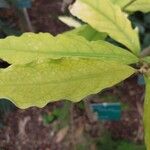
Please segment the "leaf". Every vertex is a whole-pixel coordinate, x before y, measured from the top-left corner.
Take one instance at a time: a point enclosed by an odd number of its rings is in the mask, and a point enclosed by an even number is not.
[[[78,102],[79,101],[86,96],[100,91],[105,88],[110,87],[119,82],[132,75],[136,71],[130,67],[119,63],[103,61],[88,59],[70,59],[64,58],[66,59],[48,60],[42,63],[35,63],[35,62],[23,65],[13,65],[6,69],[0,69],[0,97],[4,99],[4,97],[9,99],[19,107],[22,108],[26,108],[32,106],[36,106],[41,107],[45,106],[49,102],[56,101],[62,99],[70,100],[74,102]]]
[[[145,133],[145,141],[147,149],[148,150],[150,150],[150,77],[146,77],[145,75],[146,87],[146,92],[144,106],[144,119]]]
[[[35,33],[27,33],[19,37],[17,37],[11,36],[5,39],[0,40],[0,58],[13,64],[23,64],[28,63],[35,60],[40,61],[42,61],[48,58],[56,59],[64,57],[71,57],[99,59],[101,60],[116,61],[122,63],[129,64],[134,63],[138,61],[137,57],[125,50],[103,41],[93,42],[89,42],[84,38],[80,36],[74,35],[60,35],[56,37],[54,37],[51,35],[47,33],[33,34]]]
[[[73,17],[64,16],[60,16],[58,17],[60,21],[61,21],[67,25],[71,27],[75,27],[76,28],[81,26],[81,23],[73,18]]]
[[[125,10],[131,12],[140,11],[145,13],[150,12],[150,0],[135,0],[132,4],[125,8]]]
[[[148,63],[150,63],[150,56],[146,56],[148,57],[144,57],[143,60]]]
[[[68,31],[64,33],[65,35],[76,34],[82,36],[88,40],[91,41],[104,40],[107,36],[107,34],[102,32],[99,32],[95,30],[91,27],[88,25],[82,25],[81,27],[74,29],[70,31]]]
[[[74,4],[70,10],[73,15],[78,17],[98,31],[108,33],[109,35],[110,36],[117,41],[123,44],[127,47],[133,52],[137,55],[139,54],[140,50],[140,45],[137,31],[132,29],[130,21],[129,21],[125,15],[121,10],[119,6],[115,5],[114,5],[108,0],[77,0]]]
[[[59,19],[60,20],[67,25],[71,27],[74,27],[75,29],[68,31],[67,31],[62,34],[69,35],[76,34],[82,36],[88,40],[91,41],[104,40],[107,36],[107,34],[102,32],[99,32],[93,29],[91,26],[87,25],[88,24],[83,25],[78,21],[71,17],[64,16],[60,16]]]
[[[121,7],[122,8],[129,4],[129,3],[133,1],[134,0],[110,0],[112,3],[117,5]]]
[[[121,7],[124,11],[131,12],[140,11],[145,13],[150,12],[150,1],[148,0],[110,0],[112,3],[117,5]]]

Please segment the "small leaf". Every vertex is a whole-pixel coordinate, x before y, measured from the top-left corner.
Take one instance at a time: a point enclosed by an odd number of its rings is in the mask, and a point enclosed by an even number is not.
[[[53,114],[44,114],[42,118],[45,125],[52,123],[56,118]]]
[[[82,25],[82,26],[73,30],[65,32],[64,34],[66,35],[75,34],[82,36],[88,40],[91,41],[104,40],[107,36],[107,34],[102,32],[99,32],[95,30],[91,27],[88,25]]]
[[[114,5],[108,0],[77,0],[74,4],[70,10],[73,15],[78,17],[90,25],[95,29],[101,32],[104,32],[109,34],[109,36],[110,36],[117,41],[123,44],[127,47],[133,52],[137,55],[139,54],[140,50],[140,45],[137,31],[132,29],[130,21],[127,19],[126,15],[122,12],[120,7],[116,5]]]
[[[150,150],[150,77],[145,77],[146,85],[146,92],[144,106],[144,119],[145,133],[145,141],[147,149],[148,150]]]
[[[75,59],[68,59],[48,60],[45,62],[37,64],[35,62],[23,65],[13,65],[6,69],[1,69],[0,72],[0,87],[0,97],[4,99],[4,97],[9,99],[19,107],[22,108],[26,108],[32,106],[44,107],[48,102],[58,101],[56,100],[65,99],[70,100],[74,102],[77,102],[89,95],[100,91],[105,88],[111,87],[121,81],[133,74],[136,71],[130,67],[119,63],[103,61],[88,59]]]
[[[128,64],[134,63],[138,61],[138,58],[126,50],[123,49],[108,43],[104,41],[90,42],[86,40],[83,37],[75,35],[60,35],[56,37],[54,37],[51,35],[47,33],[33,34],[35,33],[27,33],[19,37],[11,36],[0,40],[0,58],[10,63],[15,64],[23,64],[31,62],[35,60],[42,61],[48,58],[56,59],[64,57],[73,57],[84,58],[88,58],[112,61],[116,61],[121,63]]]
[[[81,26],[81,23],[76,20],[72,17],[64,16],[60,16],[58,17],[60,21],[61,21],[67,25],[71,27],[75,27],[76,28]]]

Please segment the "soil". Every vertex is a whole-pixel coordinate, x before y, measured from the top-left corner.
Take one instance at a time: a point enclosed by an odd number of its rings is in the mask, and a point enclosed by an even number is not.
[[[61,33],[65,31],[69,30],[69,27],[60,21],[58,20],[58,16],[64,15],[68,12],[67,9],[66,9],[63,11],[62,12],[63,6],[63,1],[61,0],[50,1],[50,0],[37,0],[33,3],[33,7],[30,9],[29,10],[30,17],[32,22],[32,24],[34,27],[36,32],[49,32],[54,35]],[[64,7],[66,8],[68,7]]]
[[[106,90],[92,97],[89,101],[89,103],[98,103],[107,101],[107,95],[115,97],[126,107],[123,108],[121,120],[117,122],[103,122],[98,120],[91,122],[85,110],[79,107],[79,104],[73,104],[73,115],[71,120],[66,124],[68,125],[60,126],[67,120],[56,119],[50,123],[45,124],[43,120],[43,114],[51,114],[56,108],[60,108],[60,109],[64,107],[64,101],[52,103],[50,103],[42,109],[34,107],[24,110],[16,108],[12,111],[6,114],[1,121],[4,126],[0,128],[0,149],[5,150],[68,150],[73,149],[74,146],[80,144],[86,145],[89,149],[93,150],[96,149],[96,145],[93,141],[103,135],[102,130],[108,130],[112,134],[113,139],[124,139],[129,140],[133,142],[143,142],[143,130],[142,117],[143,113],[144,85],[137,85],[137,76],[133,76],[116,86]],[[31,20],[36,32],[48,32],[55,35],[70,29],[56,18],[60,15],[68,14],[67,9],[62,8],[63,5],[62,0],[57,0],[53,1],[47,0],[35,0],[33,3],[33,7],[29,11]],[[3,13],[7,16],[14,18],[11,20],[14,21],[14,19],[17,27],[18,22],[13,10],[6,10],[8,15],[5,14],[3,9]],[[0,12],[0,16],[4,16]],[[68,111],[68,115],[70,114]]]

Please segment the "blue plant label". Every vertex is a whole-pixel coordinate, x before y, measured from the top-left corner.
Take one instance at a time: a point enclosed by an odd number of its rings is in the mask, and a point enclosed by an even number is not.
[[[19,8],[31,8],[32,4],[32,1],[30,0],[17,0],[16,6]]]
[[[121,104],[119,103],[103,103],[99,104],[100,103],[96,104],[91,104],[92,111],[96,113],[99,120],[108,121],[119,121],[121,118]]]
[[[137,81],[138,85],[145,85],[145,81],[143,75],[139,75]]]

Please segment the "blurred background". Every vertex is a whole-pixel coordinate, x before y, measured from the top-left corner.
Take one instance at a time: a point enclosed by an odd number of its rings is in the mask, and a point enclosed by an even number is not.
[[[67,101],[56,102],[48,104],[42,109],[34,107],[24,110],[19,109],[8,100],[2,99],[0,101],[0,150],[128,150],[146,150],[145,147],[143,137],[144,132],[142,120],[143,112],[143,105],[145,84],[143,78],[140,76],[133,76],[123,82],[111,88],[107,89],[96,95],[94,95],[79,103],[73,104]],[[31,4],[29,0],[24,0],[16,5],[16,0],[0,0],[0,39],[10,35],[14,35],[18,36],[25,32],[48,32],[55,35],[72,29],[60,21],[58,17],[63,15],[71,16],[69,12],[68,7],[74,0],[32,0]],[[150,13],[144,14],[140,12],[137,12],[129,17],[133,22],[133,26],[138,26],[140,33],[140,38],[143,48],[150,45]],[[101,118],[91,109],[93,105],[91,104],[100,104],[106,102],[121,105],[120,115],[121,114],[120,118],[114,120]],[[5,68],[9,66],[8,63],[0,60],[0,68]]]

